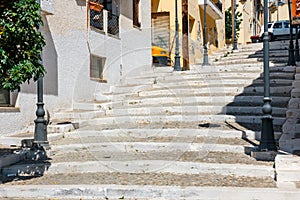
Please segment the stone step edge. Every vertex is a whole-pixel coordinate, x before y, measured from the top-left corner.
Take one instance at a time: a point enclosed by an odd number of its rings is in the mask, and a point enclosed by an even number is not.
[[[295,200],[299,199],[300,194],[300,190],[290,190],[278,188],[260,188],[238,187],[197,187],[193,186],[189,187],[171,186],[141,185],[132,185],[128,186],[120,185],[30,185],[12,186],[2,185],[0,188],[0,198],[20,198],[20,191],[22,191],[22,197],[31,199],[36,198],[46,198],[77,199],[81,198],[86,199],[97,199],[101,198],[106,199],[118,199],[122,198],[127,199],[143,198],[156,200],[169,199],[188,199],[192,200],[199,199],[197,200],[218,199],[241,199],[245,200],[260,199],[265,199],[280,200],[284,199]]]
[[[71,162],[51,163],[51,165],[47,171],[45,171],[45,175],[59,174],[94,173],[108,173],[112,172],[129,173],[161,173],[184,174],[210,174],[210,173],[222,175],[249,176],[247,177],[269,177],[274,178],[275,175],[273,167],[268,165],[231,164],[218,163],[190,162],[173,161],[157,160],[131,160],[129,161],[97,161],[75,162]],[[21,166],[14,166],[10,167],[11,170],[15,169],[19,169],[23,166],[25,168],[29,166],[25,164]]]
[[[47,164],[43,163],[29,164],[16,164],[2,169],[4,176],[11,175],[18,176],[20,172],[25,174],[29,172],[30,173],[38,169],[46,175],[67,174],[82,174],[84,177],[84,173],[111,173],[115,172],[124,173],[135,173],[139,174],[150,173],[157,174],[161,173],[182,174],[217,174],[227,176],[233,175],[236,176],[256,177],[258,178],[269,177],[273,179],[275,175],[273,167],[269,165],[232,164],[189,162],[157,160],[131,160],[129,161],[96,161],[74,162],[64,162]]]
[[[90,151],[90,152],[95,151],[100,152],[98,151],[105,152],[158,152],[162,151],[166,152],[179,151],[183,151],[206,152],[210,151],[219,152],[244,153],[245,153],[246,149],[253,146],[251,144],[247,145],[234,145],[211,143],[192,143],[192,139],[189,143],[177,142],[117,142],[111,142],[89,143],[82,143],[59,145],[54,145],[50,147],[52,151],[57,154],[61,152],[65,153],[69,152],[73,152],[79,149],[84,149]],[[217,137],[216,140],[217,143]]]

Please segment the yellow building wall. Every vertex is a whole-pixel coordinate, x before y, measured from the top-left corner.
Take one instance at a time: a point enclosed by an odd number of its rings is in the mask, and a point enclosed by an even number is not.
[[[254,31],[253,30],[254,26],[253,24],[254,12],[253,7],[254,3],[253,0],[249,0],[242,3],[240,1],[236,0],[236,4],[238,5],[237,10],[238,11],[242,13],[241,19],[243,20],[240,25],[239,37],[238,38],[237,42],[240,44],[245,44],[252,41],[251,40],[250,37],[252,36]],[[232,0],[225,0],[224,2],[223,0],[224,10],[224,16],[225,14],[225,10],[226,10],[231,7]]]
[[[200,8],[198,0],[188,0],[189,22],[189,60],[191,64],[202,62],[203,54],[203,10]],[[209,53],[214,51],[225,46],[225,33],[224,18],[220,20],[214,20],[207,14],[207,42],[209,42]],[[172,43],[174,38],[175,32],[175,0],[152,0],[152,13],[159,12],[170,12],[170,42]],[[181,46],[182,40],[182,14],[182,1],[178,0],[178,14],[179,30],[179,34],[180,52],[182,52]],[[171,58],[174,59],[175,45],[174,43],[172,50]]]
[[[271,13],[270,20],[270,21],[283,20],[289,20],[289,18],[288,5],[286,4],[283,5],[278,7],[278,11],[277,9],[274,13]]]

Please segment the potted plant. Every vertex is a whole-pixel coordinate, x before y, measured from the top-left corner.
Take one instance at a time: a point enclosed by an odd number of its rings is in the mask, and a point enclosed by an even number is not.
[[[89,6],[90,10],[98,11],[98,12],[102,10],[103,9],[103,5],[102,5],[97,2],[93,2],[89,1]]]
[[[250,37],[250,38],[252,42],[253,43],[257,43],[261,40],[259,40],[259,36],[257,35],[253,36]]]

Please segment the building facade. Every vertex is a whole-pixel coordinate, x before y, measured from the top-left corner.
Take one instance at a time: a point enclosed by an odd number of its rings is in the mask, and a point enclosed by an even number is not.
[[[49,111],[50,115],[62,109],[72,109],[73,102],[93,102],[95,93],[109,90],[110,86],[115,84],[130,76],[134,75],[146,70],[151,70],[151,5],[150,1],[132,0],[97,0],[97,2],[103,5],[102,10],[92,10],[88,0],[42,0],[41,2],[44,25],[41,30],[46,40],[46,45],[43,51],[43,65],[45,66],[47,73],[44,78],[44,97],[45,109]],[[19,131],[34,121],[36,108],[36,83],[31,82],[29,85],[26,83],[22,85],[20,91],[11,92],[0,90],[0,118],[1,134],[7,134]]]
[[[258,35],[264,22],[264,4],[263,0],[225,0],[224,3],[225,10],[230,9],[235,1],[238,12],[242,13],[242,17],[241,15],[242,22],[240,26],[238,41],[239,44],[245,44],[251,42],[250,36]],[[279,20],[288,20],[289,18],[288,9],[288,5],[285,0],[269,0],[268,3],[269,18],[268,20],[269,22]]]
[[[218,48],[224,47],[225,43],[225,33],[224,26],[223,9],[221,1],[217,0],[214,1],[210,0],[177,0],[177,5],[178,13],[180,49],[181,62],[184,67],[189,67],[184,65],[199,63],[202,63],[203,51],[203,40],[204,18],[204,4],[206,3],[207,7],[206,11],[207,21],[207,44],[210,52],[214,51]],[[151,0],[152,26],[152,44],[163,48],[169,51],[172,59],[174,59],[175,49],[175,4],[176,0]]]

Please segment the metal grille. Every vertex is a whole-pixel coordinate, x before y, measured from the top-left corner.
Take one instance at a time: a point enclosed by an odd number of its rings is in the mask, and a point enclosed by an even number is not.
[[[115,15],[110,12],[108,12],[108,30],[107,30],[109,34],[115,35],[118,36],[119,34],[119,16]]]
[[[103,10],[99,12],[94,10],[90,10],[90,26],[97,28],[97,29],[104,30],[103,15]]]

